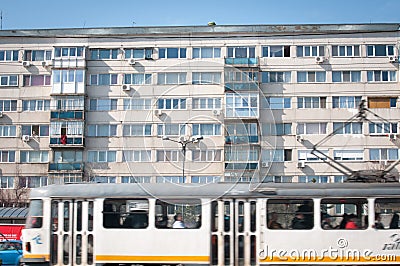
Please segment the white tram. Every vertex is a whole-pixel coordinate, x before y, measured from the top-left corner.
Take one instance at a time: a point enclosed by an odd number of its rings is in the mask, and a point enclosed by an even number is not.
[[[30,207],[26,227],[23,231],[24,253],[22,263],[29,265],[109,265],[115,264],[138,265],[272,265],[304,264],[357,265],[372,264],[377,265],[400,264],[400,234],[398,217],[400,212],[400,183],[365,183],[319,184],[309,183],[305,184],[263,184],[255,189],[250,189],[249,184],[178,185],[174,184],[81,184],[55,185],[33,189],[30,196]],[[176,228],[174,219],[179,213],[183,216],[184,228]]]

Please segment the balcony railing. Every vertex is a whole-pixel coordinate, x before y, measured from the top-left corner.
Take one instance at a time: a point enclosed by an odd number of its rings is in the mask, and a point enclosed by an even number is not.
[[[225,91],[258,91],[259,86],[258,85],[257,83],[253,82],[248,82],[244,83],[225,83]]]
[[[258,143],[259,139],[260,138],[256,135],[252,135],[254,136],[226,136],[225,139],[225,144],[239,144],[254,143]]]
[[[84,163],[69,163],[63,162],[61,163],[49,163],[49,171],[83,171],[84,165]]]
[[[225,64],[230,65],[236,65],[249,66],[253,66],[258,65],[258,58],[225,58]]]
[[[50,140],[50,145],[53,146],[79,146],[83,147],[84,145],[84,138],[83,136],[67,137],[69,136],[65,137],[59,136],[61,137],[51,137]]]
[[[83,119],[83,111],[51,111],[51,119]]]

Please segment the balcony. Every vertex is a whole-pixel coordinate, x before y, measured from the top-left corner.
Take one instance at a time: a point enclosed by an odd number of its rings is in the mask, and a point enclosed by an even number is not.
[[[259,87],[257,83],[253,82],[246,82],[244,83],[225,83],[225,91],[258,91]]]
[[[83,119],[83,111],[52,111],[51,114],[51,119]]]
[[[84,137],[82,136],[69,136],[63,137],[65,136],[60,136],[58,137],[50,137],[50,146],[53,147],[58,147],[56,146],[65,147],[84,147]]]
[[[247,67],[256,66],[258,65],[258,58],[225,58],[225,64],[227,65],[231,65],[244,67],[247,66]]]
[[[225,165],[225,170],[254,170],[258,169],[258,162],[226,162]]]
[[[254,143],[258,143],[259,139],[260,138],[256,135],[252,135],[254,136],[226,136],[225,139],[225,144],[241,144]]]
[[[71,163],[63,162],[61,163],[49,163],[49,171],[83,171],[84,167],[84,163]]]

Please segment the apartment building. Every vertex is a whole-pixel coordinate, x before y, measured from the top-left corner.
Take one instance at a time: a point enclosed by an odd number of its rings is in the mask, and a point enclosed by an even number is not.
[[[311,152],[314,148],[353,171],[384,169],[399,159],[399,126],[400,112],[398,70],[399,24],[272,25],[224,26],[212,25],[206,26],[21,30],[0,30],[0,172],[2,189],[29,188],[67,182],[108,182],[112,183],[153,182],[196,183],[227,182],[344,182],[344,173]],[[360,118],[358,106],[364,100],[368,113]],[[397,174],[399,167],[392,167],[391,173]]]

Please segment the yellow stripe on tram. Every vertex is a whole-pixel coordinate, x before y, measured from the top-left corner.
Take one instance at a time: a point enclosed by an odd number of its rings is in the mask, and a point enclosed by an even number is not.
[[[291,257],[287,256],[283,257],[268,257],[264,259],[260,259],[260,263],[321,263],[319,262],[328,263],[355,263],[359,262],[366,263],[371,262],[380,264],[384,264],[390,262],[400,261],[400,256],[392,255],[372,255],[368,257],[359,256],[361,257],[354,256],[354,257],[351,256],[345,257]]]
[[[24,254],[23,256],[24,258],[33,259],[45,259],[47,261],[51,260],[50,259],[50,255],[48,254]]]
[[[96,257],[96,261],[149,261],[153,262],[157,261],[162,262],[209,262],[210,259],[209,256],[131,256],[109,255],[97,255]]]

